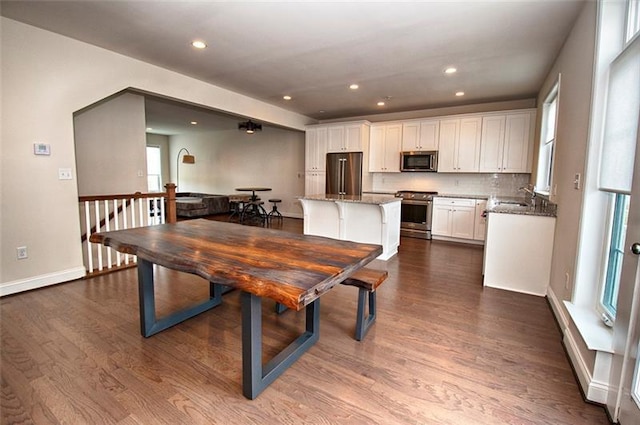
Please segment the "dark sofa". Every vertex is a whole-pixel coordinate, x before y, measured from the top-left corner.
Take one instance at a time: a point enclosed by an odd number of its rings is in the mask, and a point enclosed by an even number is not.
[[[200,193],[188,192],[176,193],[176,212],[177,216],[186,217],[197,217],[215,214],[229,213],[230,209],[229,204],[229,197],[226,195],[221,195]]]

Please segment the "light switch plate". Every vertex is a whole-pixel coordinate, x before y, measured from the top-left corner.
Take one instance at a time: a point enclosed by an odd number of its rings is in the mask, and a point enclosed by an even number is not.
[[[59,168],[58,173],[59,180],[72,180],[72,172],[70,168]]]

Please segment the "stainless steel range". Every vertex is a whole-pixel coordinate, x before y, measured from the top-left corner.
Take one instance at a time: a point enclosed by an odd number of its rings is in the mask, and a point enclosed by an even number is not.
[[[402,198],[401,207],[401,219],[400,232],[402,236],[412,237],[426,239],[431,239],[433,198],[438,192],[408,191],[398,191],[395,196]]]

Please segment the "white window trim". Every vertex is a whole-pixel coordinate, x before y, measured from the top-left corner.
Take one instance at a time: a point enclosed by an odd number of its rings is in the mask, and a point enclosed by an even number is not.
[[[557,135],[559,113],[560,107],[561,74],[558,74],[558,78],[546,95],[543,104],[540,137],[538,151],[538,167],[536,173],[536,186],[535,191],[548,197],[553,193],[553,169],[556,165],[554,159],[557,149],[558,133]],[[553,144],[550,162],[550,169],[545,170],[545,179],[542,180],[540,166],[543,153],[543,148],[549,144],[544,138],[547,132],[547,119],[546,108],[553,98],[555,98],[556,105],[554,125],[554,136],[551,143]],[[545,188],[540,186],[541,182],[545,184]],[[550,183],[546,185],[547,180]]]

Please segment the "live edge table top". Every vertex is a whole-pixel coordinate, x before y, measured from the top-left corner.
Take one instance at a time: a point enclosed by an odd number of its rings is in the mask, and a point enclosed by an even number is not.
[[[174,223],[93,234],[90,238],[91,242],[104,244],[124,253],[133,254],[144,260],[169,268],[198,275],[212,282],[226,285],[262,297],[270,298],[295,310],[300,310],[379,255],[383,251],[380,245],[364,244],[236,224],[198,219]]]

